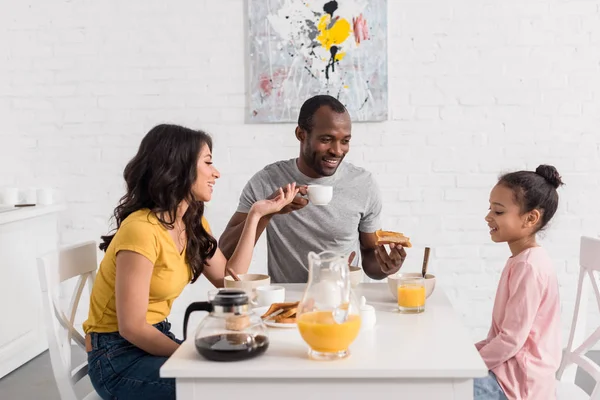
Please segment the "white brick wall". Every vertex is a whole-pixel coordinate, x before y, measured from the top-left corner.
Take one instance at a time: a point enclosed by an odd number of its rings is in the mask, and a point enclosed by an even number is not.
[[[508,252],[507,246],[490,244],[484,220],[488,193],[500,172],[551,163],[562,173],[568,185],[562,190],[560,211],[543,241],[556,263],[560,276],[565,328],[570,324],[577,269],[578,238],[582,234],[597,235],[600,226],[599,189],[600,156],[600,22],[599,1],[518,0],[462,0],[389,0],[390,120],[384,123],[355,124],[350,160],[375,172],[385,195],[385,228],[402,230],[412,236],[415,246],[405,268],[418,270],[424,245],[433,247],[432,269],[477,338],[486,334],[496,283]],[[245,9],[243,0],[114,1],[25,0],[0,3],[0,20],[0,185],[52,185],[60,190],[70,209],[63,217],[62,238],[65,243],[99,236],[107,231],[107,219],[122,193],[122,170],[144,134],[158,122],[174,122],[208,130],[215,138],[215,161],[222,174],[208,212],[215,233],[220,234],[235,207],[244,182],[266,163],[298,154],[293,125],[245,125]],[[174,319],[178,333],[181,309],[208,288],[204,282],[189,287],[176,307]],[[255,272],[265,270],[265,250],[260,244],[252,268]]]

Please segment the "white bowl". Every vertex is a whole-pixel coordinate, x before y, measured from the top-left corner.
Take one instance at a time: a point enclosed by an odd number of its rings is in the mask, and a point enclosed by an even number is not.
[[[232,277],[228,275],[224,277],[224,288],[233,288],[245,290],[249,295],[253,295],[253,290],[260,286],[266,286],[270,285],[270,276],[262,274],[238,274],[240,281],[235,281]]]
[[[414,273],[400,273],[393,275],[387,277],[388,285],[394,299],[397,301],[398,291],[397,286],[400,278],[413,277],[422,277],[422,275],[419,271]],[[424,282],[425,286],[426,294],[427,299],[433,292],[435,288],[436,280],[435,276],[431,274],[426,274]]]

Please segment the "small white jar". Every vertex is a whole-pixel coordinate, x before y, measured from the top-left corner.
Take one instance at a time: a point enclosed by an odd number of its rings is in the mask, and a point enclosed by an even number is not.
[[[366,300],[364,296],[361,296],[360,303],[361,330],[365,330],[373,328],[376,323],[376,315],[374,307],[366,304]]]

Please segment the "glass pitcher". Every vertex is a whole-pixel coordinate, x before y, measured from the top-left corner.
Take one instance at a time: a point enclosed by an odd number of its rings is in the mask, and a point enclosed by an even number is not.
[[[197,352],[205,358],[214,361],[238,361],[252,358],[262,354],[266,351],[269,345],[269,341],[266,327],[259,316],[249,311],[249,299],[245,291],[236,289],[221,289],[216,293],[212,293],[210,301],[191,303],[186,310],[183,325],[184,340],[187,339],[187,327],[189,318],[192,312],[199,311],[209,312],[208,316],[204,318],[197,328],[194,338]]]
[[[308,256],[309,266],[309,274],[307,286],[298,307],[297,316],[297,326],[302,337],[309,347],[309,355],[312,359],[321,360],[333,360],[343,358],[349,355],[348,347],[356,338],[359,332],[361,323],[358,304],[351,290],[348,264],[346,256],[330,251],[325,251],[318,254],[310,252]]]

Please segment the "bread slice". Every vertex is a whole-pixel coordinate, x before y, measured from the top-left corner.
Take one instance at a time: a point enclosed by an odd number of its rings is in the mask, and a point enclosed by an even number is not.
[[[278,323],[296,323],[296,315],[299,302],[289,302],[287,303],[273,303],[267,311],[260,318],[264,319],[268,317],[275,312],[282,309],[284,310],[281,313],[272,318],[272,321]]]
[[[283,324],[295,324],[296,322],[296,316],[294,315],[293,317],[280,319],[275,318],[276,321],[275,322]]]
[[[299,304],[299,302],[287,302],[285,303],[273,303],[270,307],[261,317],[261,318],[265,318],[272,314],[273,313],[283,308],[284,309],[297,308]]]
[[[412,245],[409,237],[404,236],[404,234],[398,232],[378,230],[377,232],[376,230],[377,242],[378,245],[391,244],[391,243],[398,244],[404,247],[410,248]]]
[[[280,314],[279,314],[273,318],[276,320],[293,317],[296,313],[297,311],[297,307],[293,307],[288,309],[287,309]]]

